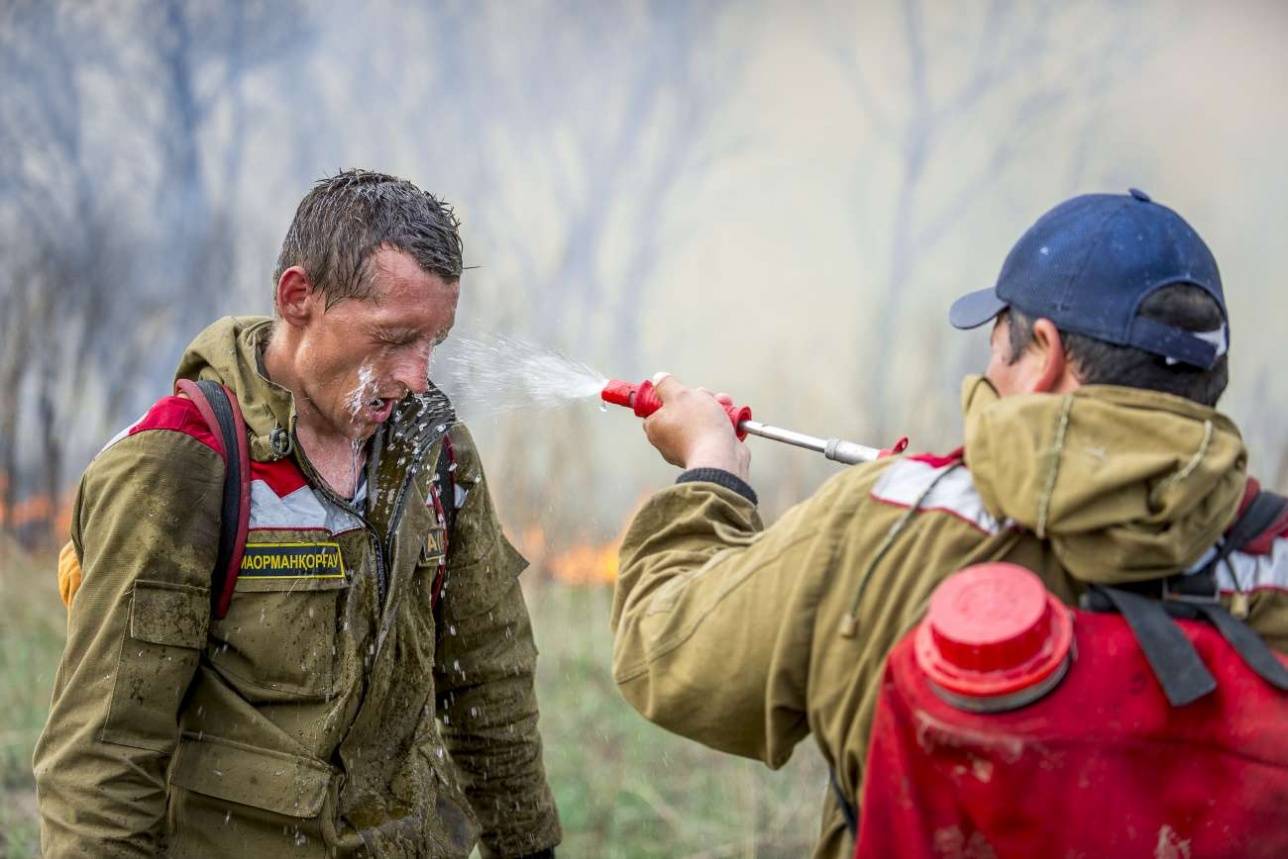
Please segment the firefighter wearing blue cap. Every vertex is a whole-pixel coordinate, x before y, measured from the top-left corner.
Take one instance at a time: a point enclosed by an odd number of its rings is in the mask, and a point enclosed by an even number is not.
[[[656,386],[665,405],[645,422],[649,439],[666,460],[685,469],[674,486],[655,494],[636,515],[624,539],[613,613],[615,678],[626,698],[648,719],[717,749],[783,766],[798,743],[811,734],[834,775],[814,856],[842,857],[855,850],[851,834],[883,664],[890,650],[921,618],[932,590],[956,570],[979,562],[1006,561],[1031,569],[1057,598],[1070,606],[1095,586],[1152,582],[1206,565],[1255,490],[1238,427],[1214,407],[1227,384],[1229,322],[1218,268],[1210,250],[1183,217],[1135,189],[1128,194],[1079,196],[1040,217],[1009,253],[995,286],[963,297],[951,307],[950,321],[959,328],[993,324],[987,369],[963,382],[964,446],[948,455],[900,455],[845,470],[770,527],[763,526],[748,478],[748,457],[719,401],[668,376]],[[1212,571],[1219,599],[1278,651],[1288,651],[1288,528],[1280,516]]]

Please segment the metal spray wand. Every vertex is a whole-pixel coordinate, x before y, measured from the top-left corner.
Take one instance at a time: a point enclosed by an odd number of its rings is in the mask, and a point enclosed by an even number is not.
[[[828,459],[847,464],[866,462],[901,452],[907,447],[908,439],[903,437],[890,448],[880,449],[837,438],[822,438],[762,423],[753,419],[750,406],[724,405],[725,409],[740,441],[749,434],[819,452]],[[663,406],[650,380],[637,384],[612,379],[603,388],[601,396],[605,402],[629,408],[639,417],[648,417]]]

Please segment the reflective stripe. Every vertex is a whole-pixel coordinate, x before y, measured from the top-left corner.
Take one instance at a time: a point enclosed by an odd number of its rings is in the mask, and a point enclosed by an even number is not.
[[[147,417],[146,413],[132,423],[122,429],[116,434],[99,450],[99,455],[132,433],[130,432]]]
[[[1219,564],[1216,573],[1219,588],[1226,593],[1238,590],[1248,591],[1268,588],[1288,590],[1288,538],[1281,537],[1275,540],[1268,554],[1252,554],[1236,551],[1229,556],[1229,565]],[[1234,568],[1236,581],[1231,578],[1229,566]]]
[[[936,466],[930,463],[911,459],[902,459],[884,471],[870,494],[874,500],[901,507],[911,507],[933,482],[935,484],[921,504],[921,510],[951,513],[984,533],[995,534],[1002,528],[997,519],[989,513],[973,483],[969,470],[957,463]]]
[[[268,462],[252,462],[250,529],[293,530],[323,529],[335,534],[363,527],[358,517],[331,502],[311,488],[299,468],[291,459]],[[188,435],[220,452],[222,451],[193,403],[186,398],[172,396],[161,399],[146,413],[111,439],[103,450],[132,434],[153,429],[174,431]],[[354,503],[361,506],[367,494],[364,472]]]
[[[251,487],[250,529],[302,530],[307,529],[324,529],[333,534],[340,533],[362,527],[362,522],[357,516],[334,505],[306,486],[279,498],[269,484],[261,480],[252,480]]]

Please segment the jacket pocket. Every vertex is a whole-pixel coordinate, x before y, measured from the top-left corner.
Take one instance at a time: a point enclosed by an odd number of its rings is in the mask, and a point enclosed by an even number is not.
[[[138,580],[135,584],[131,602],[130,625],[130,636],[138,641],[161,645],[198,649],[206,643],[210,612],[209,607],[209,590],[175,583]]]
[[[211,625],[208,659],[251,703],[302,698],[326,698],[334,688],[337,645],[338,596],[349,586],[344,575],[337,577],[239,577],[227,615]]]
[[[103,741],[152,751],[167,751],[175,741],[175,717],[206,641],[209,618],[209,593],[207,589],[170,582],[139,579],[135,583],[130,596],[129,624],[118,655],[111,699],[100,736]]]
[[[199,739],[194,735],[185,733],[176,751],[169,778],[171,784],[214,799],[248,806],[288,817],[305,819],[319,817],[328,794],[333,769],[327,763],[310,758],[206,735]]]

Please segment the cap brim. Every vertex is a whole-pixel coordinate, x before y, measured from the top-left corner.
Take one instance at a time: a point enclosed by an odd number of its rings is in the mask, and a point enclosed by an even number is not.
[[[1007,303],[996,296],[993,287],[964,295],[955,301],[949,310],[949,322],[958,329],[972,329],[987,323],[1008,307]]]

